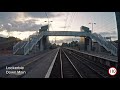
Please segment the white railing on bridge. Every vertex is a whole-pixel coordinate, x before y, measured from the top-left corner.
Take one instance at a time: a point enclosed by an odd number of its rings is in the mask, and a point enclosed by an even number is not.
[[[100,34],[94,33],[89,36],[93,39],[94,39],[102,46],[108,51],[110,51],[113,55],[117,56],[117,49],[112,43],[105,40]]]
[[[13,53],[14,55],[17,51],[25,46],[25,43],[26,45],[29,40],[29,38],[30,38],[32,38],[36,36],[36,35],[40,35],[38,34],[40,33],[36,32],[31,35],[29,36],[31,37],[28,38],[25,38],[25,39],[17,43],[13,46]]]
[[[19,42],[13,46],[13,54],[15,54],[19,49],[23,48],[23,47],[26,43],[28,41],[21,41]]]
[[[47,36],[45,35],[50,36],[88,36],[95,40],[108,51],[110,51],[113,55],[117,56],[117,49],[111,42],[105,41],[107,40],[100,35],[100,34],[95,33],[91,34],[93,33],[84,32],[80,32],[66,31],[42,31],[41,33],[37,32],[36,32],[32,35],[29,36],[31,37],[24,40],[22,42],[18,42],[15,46],[14,44],[13,50],[15,54],[16,53],[18,49],[23,48],[24,48],[24,55],[25,55],[32,49],[35,44],[37,44],[37,43],[44,35]],[[24,42],[25,41],[27,42]]]
[[[17,42],[13,47],[13,54],[15,54],[20,47],[20,43],[22,42]]]
[[[34,37],[30,38],[30,39],[27,43],[24,48],[24,55],[25,55],[30,52],[30,49],[31,51],[34,46],[35,45],[36,45],[39,40],[44,36],[44,32],[39,33],[41,34],[36,34]]]

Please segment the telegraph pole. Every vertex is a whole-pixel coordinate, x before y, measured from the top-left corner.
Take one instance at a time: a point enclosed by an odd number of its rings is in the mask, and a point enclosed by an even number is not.
[[[117,78],[120,78],[120,47],[119,49],[120,43],[120,12],[115,12],[116,20],[117,25],[118,37],[118,56],[117,54],[118,58],[118,64],[117,69],[118,75],[117,73]]]

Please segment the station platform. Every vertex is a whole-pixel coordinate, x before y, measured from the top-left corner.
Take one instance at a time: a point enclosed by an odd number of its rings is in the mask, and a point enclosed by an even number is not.
[[[91,52],[93,51],[89,52],[82,51],[80,52],[84,53],[94,56],[102,58],[110,61],[117,62],[118,62],[118,57],[112,55],[107,53],[105,53],[99,52],[101,53],[95,52]]]
[[[31,56],[26,55],[28,56],[18,55],[0,55],[0,68],[1,68],[10,64],[24,60],[32,57],[33,56],[35,55],[29,55]]]
[[[109,61],[116,62],[117,64],[118,60],[118,57],[116,56],[114,56],[110,54],[102,52],[98,52],[88,51],[82,51],[81,49],[81,51],[74,49],[70,48],[66,48],[69,49],[74,50],[78,52],[82,53],[93,56],[97,57],[102,58]]]
[[[33,66],[35,67],[33,68],[28,72],[26,72],[28,73],[21,78],[48,78],[52,69],[55,59],[56,54],[57,56],[58,49],[55,49],[53,52],[52,50],[50,54],[48,54],[42,58],[41,58],[37,64],[38,65]]]
[[[40,53],[37,54],[39,55],[34,54],[28,55],[14,55],[0,56],[1,57],[0,60],[0,77],[5,78],[17,78],[17,76],[15,75],[9,75],[7,76],[5,72],[6,70],[6,66],[22,66],[24,67],[25,65],[25,69],[26,73],[20,78],[43,78],[47,77],[45,78],[49,77],[51,71],[54,64],[56,58],[55,58],[57,55],[57,53],[59,49],[55,49],[51,50],[47,50]],[[37,62],[32,62],[36,60],[37,60]],[[29,63],[30,63],[32,64],[29,65]],[[28,61],[25,60],[30,60]],[[24,62],[21,62],[22,61]],[[27,65],[28,64],[28,67]]]

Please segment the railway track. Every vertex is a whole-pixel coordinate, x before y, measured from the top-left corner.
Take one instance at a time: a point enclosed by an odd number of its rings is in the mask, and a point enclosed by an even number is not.
[[[87,59],[83,57],[77,53],[74,52],[76,51],[72,51],[72,52],[68,50],[66,51],[70,53],[69,54],[75,58],[76,58],[76,60],[80,61],[82,63],[87,67],[91,69],[93,71],[97,73],[95,74],[99,74],[97,75],[103,78],[110,78],[110,75],[108,73],[108,67],[104,66],[104,65],[96,63]]]
[[[88,58],[84,57],[79,53],[81,52],[75,52],[77,51],[69,50],[74,54],[75,54],[79,57],[81,57],[85,59],[87,61],[101,68],[105,70],[108,70],[110,67],[106,65],[101,63],[97,60],[96,61],[91,59],[88,60]],[[66,50],[68,50],[67,48]]]
[[[90,65],[88,66],[94,70],[94,71],[98,73],[105,78],[108,78],[109,76],[108,71],[109,70],[91,61],[80,56],[74,53],[74,54],[78,59],[81,58],[82,58],[82,62],[87,63],[85,64]]]
[[[54,65],[49,78],[109,78],[109,76],[107,72],[107,68],[105,67],[100,66],[100,65],[95,63],[95,62],[90,61],[76,53],[72,51],[71,51],[63,48],[59,50],[58,55],[57,57]]]
[[[56,61],[53,64],[53,66],[51,70],[49,76],[48,74],[49,78],[108,78],[110,77],[107,72],[108,70],[107,68],[99,64],[89,60],[84,57],[81,56],[80,53],[76,52],[77,51],[72,51],[68,49],[63,48],[59,48],[51,51],[49,51],[41,55],[37,55],[27,59],[12,63],[13,64],[6,65],[10,67],[11,66],[23,66],[25,71],[28,72],[37,65],[42,61],[40,60],[44,60],[46,56],[53,56],[53,58],[56,53],[55,59],[52,61]],[[20,75],[10,75],[5,73],[6,69],[4,65],[3,67],[0,68],[0,78],[21,78],[25,75],[24,74]],[[56,52],[57,50],[57,54]]]
[[[54,65],[49,78],[83,78],[83,77],[79,71],[78,71],[76,67],[71,61],[67,54],[61,49],[60,49],[57,57]]]

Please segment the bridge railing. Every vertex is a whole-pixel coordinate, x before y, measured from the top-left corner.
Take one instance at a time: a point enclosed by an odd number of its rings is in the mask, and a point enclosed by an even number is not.
[[[13,45],[13,54],[14,54],[21,48],[25,45],[27,41],[21,41],[16,44],[15,45],[14,47]]]
[[[42,33],[38,34],[35,36],[31,38],[30,39],[27,43],[24,48],[24,54],[25,56],[28,52],[29,54],[29,52],[33,47],[33,46],[37,44],[37,43],[43,36],[44,32],[40,32]]]
[[[15,54],[20,47],[20,43],[22,42],[20,42],[16,43],[13,47],[13,54]]]
[[[115,42],[110,41],[117,49],[118,47],[118,46]]]
[[[15,54],[19,49],[24,47],[26,43],[27,44],[29,42],[30,38],[36,38],[34,37],[38,36],[39,32],[36,31],[36,32],[31,35],[29,36],[31,37],[26,38],[21,41],[17,43],[13,46],[13,54]]]
[[[98,35],[100,38],[101,39],[106,42],[112,47],[117,48],[113,43],[115,42],[112,42],[108,41],[99,34]]]
[[[99,44],[103,46],[108,50],[109,49],[104,46],[107,44],[105,41],[101,40],[100,39],[96,33],[93,34],[91,34],[92,38],[94,38],[97,42],[98,40]],[[104,43],[103,45],[101,44]]]
[[[95,39],[97,41],[98,41],[99,44],[103,46],[106,50],[111,52],[113,55],[117,56],[117,49],[112,43],[105,40],[100,34],[94,33],[90,35],[92,36],[91,37]]]

